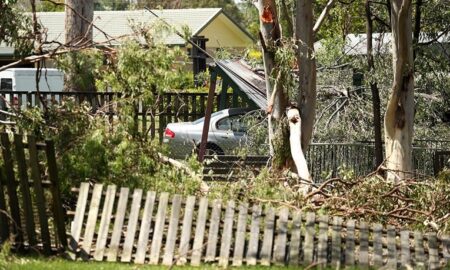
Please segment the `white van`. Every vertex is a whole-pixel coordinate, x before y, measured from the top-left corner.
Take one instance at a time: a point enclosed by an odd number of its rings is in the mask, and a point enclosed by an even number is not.
[[[3,91],[36,91],[36,82],[35,78],[36,74],[36,68],[12,68],[0,72],[0,89]],[[57,69],[52,69],[42,69],[39,84],[39,91],[62,91],[64,86],[64,73]]]
[[[36,68],[12,68],[0,72],[0,92],[18,92],[18,95],[14,95],[14,103],[18,103],[24,105],[26,101],[25,93],[36,92]],[[45,92],[54,92],[63,91],[64,83],[64,73],[57,69],[52,69],[41,69],[41,74],[39,82],[39,90]],[[3,94],[4,99],[8,102],[13,102],[9,94]],[[34,95],[30,105],[34,106]],[[18,98],[19,94],[22,98]]]

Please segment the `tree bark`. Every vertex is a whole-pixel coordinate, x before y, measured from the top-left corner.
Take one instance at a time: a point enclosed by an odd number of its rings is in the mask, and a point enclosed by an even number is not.
[[[94,1],[88,0],[66,0],[65,13],[65,43],[72,48],[89,47],[93,45],[93,32],[92,26],[94,10]],[[77,71],[74,69],[70,71],[66,71],[65,78],[65,91],[80,91],[80,87],[76,84],[76,78],[79,76],[78,72],[85,72],[85,70]],[[94,82],[85,82],[84,85],[86,85],[83,90],[95,91]],[[76,66],[77,57],[75,52],[68,55],[72,63]]]
[[[413,125],[414,117],[414,86],[412,38],[411,5],[411,0],[391,0],[391,17],[393,62],[394,78],[391,95],[389,100],[385,117],[386,166],[388,170],[387,179],[394,182],[402,180],[412,176],[413,169],[412,154]]]
[[[418,48],[421,29],[421,11],[423,3],[423,0],[418,0],[416,1],[415,20],[413,36],[413,59],[417,59],[416,58],[418,52]]]
[[[383,161],[382,144],[381,123],[381,119],[380,98],[378,86],[376,82],[370,81],[370,85],[372,96],[373,119],[374,129],[375,151],[375,168],[377,168],[381,165]],[[367,52],[368,74],[374,70],[373,49],[372,43],[373,23],[371,10],[370,5],[370,0],[366,0],[365,6],[366,12],[366,25],[367,47]]]
[[[297,40],[298,48],[297,61],[299,82],[298,97],[297,102],[300,109],[302,122],[301,127],[302,133],[301,141],[303,150],[306,151],[312,138],[313,128],[316,111],[316,63],[314,54],[313,11],[311,0],[298,0],[296,10],[296,20],[295,39]]]
[[[275,0],[270,0],[266,1],[262,0],[258,0],[255,5],[259,12],[260,30],[260,40],[262,46],[266,85],[266,93],[268,101],[268,131],[270,150],[270,155],[274,157],[275,151],[273,146],[275,134],[274,130],[282,117],[287,104],[287,100],[281,85],[274,82],[273,78],[276,67],[275,58],[275,53],[280,43],[281,35]]]
[[[92,27],[93,16],[94,8],[94,1],[88,0],[66,0],[65,15],[65,40],[66,44],[75,47],[85,46],[88,45],[92,45],[93,36]]]
[[[303,151],[301,146],[301,142],[299,138],[301,138],[301,120],[299,110],[296,108],[290,108],[287,113],[287,119],[289,123],[290,137],[289,136],[291,155],[296,167],[297,173],[301,180],[305,180],[312,183],[312,180]],[[304,194],[306,194],[310,185],[306,185],[302,184],[300,191]]]

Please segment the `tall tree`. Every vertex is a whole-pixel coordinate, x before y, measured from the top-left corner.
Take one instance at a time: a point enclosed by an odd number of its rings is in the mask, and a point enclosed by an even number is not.
[[[89,47],[93,45],[93,27],[94,1],[88,0],[66,0],[65,11],[65,41],[66,45],[72,48]],[[86,72],[86,70],[75,68],[66,73],[65,86],[66,91],[95,91],[94,82],[93,80],[79,84],[77,78],[85,76],[80,76],[80,73]],[[77,65],[77,57],[76,53],[70,53],[70,59],[74,66]]]
[[[412,15],[411,0],[391,0],[391,14],[392,48],[394,78],[390,98],[388,102],[385,118],[385,139],[386,165],[388,169],[388,180],[396,182],[404,179],[410,176],[413,170],[412,151],[413,128],[414,114],[414,69],[412,39]]]
[[[377,84],[374,80],[369,82],[372,95],[372,99],[373,121],[374,129],[375,151],[375,157],[376,167],[378,167],[382,164],[383,160],[382,144],[381,111],[380,105],[381,106],[379,89]],[[367,57],[368,73],[372,72],[375,68],[373,56],[373,47],[372,43],[373,23],[372,13],[370,4],[371,0],[366,0],[365,4],[366,14],[366,27],[367,49]]]
[[[297,172],[302,179],[311,180],[306,164],[303,152],[308,146],[312,136],[313,126],[315,116],[316,94],[316,68],[313,43],[315,35],[324,21],[334,2],[330,0],[314,24],[313,4],[307,0],[297,0],[295,12],[295,23],[285,16],[287,26],[295,27],[292,31],[294,44],[289,44],[289,38],[282,37],[277,9],[276,0],[259,0],[255,4],[259,12],[260,30],[260,36],[262,44],[268,102],[269,140],[271,148],[271,155],[275,157],[276,166],[286,166],[289,160],[293,160]],[[290,46],[296,47],[294,61],[298,71],[298,85],[295,90],[296,102],[289,102],[286,82],[292,74],[290,59],[285,52]],[[300,113],[295,107],[289,107],[288,118],[285,113],[288,103],[298,104]],[[287,140],[287,123],[289,122],[291,137]],[[287,10],[285,1],[281,1],[282,9]],[[291,134],[298,134],[296,139]],[[290,152],[290,157],[288,157],[286,152]]]

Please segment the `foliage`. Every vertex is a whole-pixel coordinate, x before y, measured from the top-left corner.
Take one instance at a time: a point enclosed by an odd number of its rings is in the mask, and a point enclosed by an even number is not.
[[[37,10],[40,12],[63,12],[65,8],[64,5],[64,0],[55,0],[54,2],[58,3],[60,5],[56,5],[52,3],[45,0],[40,0],[42,1],[38,1]]]
[[[13,259],[10,249],[10,243],[7,241],[1,244],[0,245],[0,270],[6,269],[10,263]]]
[[[2,0],[0,3],[0,43],[3,43],[11,47],[14,47],[14,52],[15,56],[20,57],[26,56],[30,54],[33,49],[34,45],[33,40],[34,42],[31,19],[29,17],[22,15],[19,9],[15,7],[17,0]]]
[[[158,154],[165,152],[157,142],[146,141],[146,134],[137,133],[137,116],[135,108],[135,99],[142,99],[148,104],[153,104],[159,93],[181,86],[188,80],[183,74],[183,64],[178,61],[183,59],[183,52],[178,48],[172,48],[159,44],[149,47],[141,46],[136,40],[130,40],[106,57],[95,50],[89,50],[77,53],[75,57],[63,56],[58,59],[58,66],[64,70],[74,69],[80,71],[89,70],[88,79],[95,78],[98,89],[112,89],[122,91],[122,96],[109,105],[116,111],[118,116],[114,117],[113,122],[103,113],[102,109],[109,111],[111,108],[100,108],[95,114],[91,104],[85,103],[80,106],[73,100],[69,99],[63,101],[61,105],[50,105],[48,111],[44,114],[36,107],[22,113],[17,120],[18,127],[26,133],[36,135],[42,139],[53,139],[56,143],[57,157],[63,192],[68,195],[71,187],[76,186],[83,181],[99,182],[131,187],[191,194],[199,191],[199,181],[160,161]],[[146,31],[146,38],[150,42],[153,36]],[[104,65],[105,58],[108,65]]]
[[[216,198],[231,199],[253,203],[265,203],[276,207],[281,206],[339,216],[372,222],[378,222],[415,230],[435,231],[439,233],[450,234],[450,218],[447,213],[450,208],[450,174],[448,170],[443,172],[435,179],[431,178],[423,181],[407,180],[397,184],[386,182],[383,178],[373,175],[355,179],[353,172],[347,168],[342,167],[339,173],[340,177],[329,179],[318,185],[308,194],[304,197],[299,191],[299,181],[288,174],[277,176],[268,169],[264,169],[257,177],[248,177],[243,180],[230,183],[211,183],[209,197]]]
[[[103,63],[103,59],[102,55],[98,50],[94,49],[86,49],[86,50],[75,52],[70,52],[66,54],[61,55],[56,58],[56,64],[58,69],[62,70],[67,74],[73,74],[72,79],[70,83],[79,91],[85,92],[88,91],[93,91],[93,83],[95,79],[96,74],[100,72],[100,68]]]

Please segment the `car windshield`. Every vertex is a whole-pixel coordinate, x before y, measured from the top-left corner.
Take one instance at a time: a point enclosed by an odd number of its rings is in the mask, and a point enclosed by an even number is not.
[[[192,123],[196,125],[197,124],[204,122],[204,117],[203,117],[199,119],[198,119],[193,122]],[[223,114],[223,111],[219,111],[211,114],[211,118],[216,116],[219,115]]]

